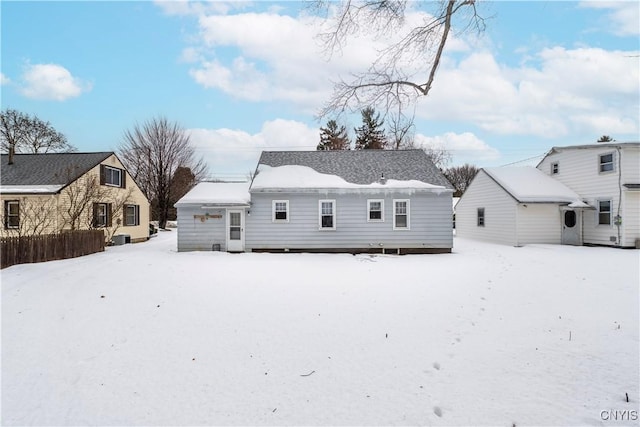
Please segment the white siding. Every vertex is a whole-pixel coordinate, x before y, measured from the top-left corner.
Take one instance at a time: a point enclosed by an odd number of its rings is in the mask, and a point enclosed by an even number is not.
[[[456,206],[456,236],[507,244],[516,245],[516,213],[517,201],[510,195],[482,170],[476,176]],[[477,208],[484,208],[485,214],[485,227],[477,226]]]
[[[518,224],[518,245],[531,244],[560,244],[562,235],[561,212],[558,204],[548,204],[519,204],[517,216]]]
[[[635,247],[636,239],[640,239],[640,191],[627,191],[623,193],[624,199],[624,209],[622,214],[623,220],[623,227],[622,246],[631,247]]]
[[[600,146],[595,145],[588,148],[581,148],[563,149],[549,155],[538,165],[538,169],[563,183],[578,193],[585,202],[592,206],[597,207],[599,200],[612,200],[612,225],[598,225],[598,210],[585,210],[583,217],[583,241],[587,244],[614,245],[619,235],[624,240],[619,243],[623,246],[633,246],[636,238],[640,238],[639,225],[640,221],[636,197],[632,196],[625,199],[625,194],[632,194],[622,186],[626,183],[640,183],[640,148],[625,146],[619,151],[614,147]],[[614,171],[605,173],[599,173],[599,156],[607,153],[614,153]],[[622,215],[622,225],[619,230],[613,223],[613,217],[618,214]],[[560,173],[552,175],[550,171],[552,162],[558,162]],[[622,201],[619,194],[623,194]]]
[[[214,244],[220,244],[221,251],[226,251],[226,210],[222,208],[218,209],[213,208],[209,209],[202,209],[199,204],[191,206],[182,206],[177,209],[178,231],[178,251],[211,251]]]
[[[359,249],[363,250],[407,248],[420,249],[450,249],[452,245],[452,205],[450,192],[438,194],[427,192],[413,192],[409,194],[392,192],[358,193],[271,193],[253,192],[252,197],[251,215],[247,217],[246,250],[271,249]],[[393,199],[410,199],[410,230],[393,230]],[[335,199],[336,207],[336,230],[320,230],[318,204],[321,199]],[[272,200],[289,200],[289,222],[272,222]],[[369,199],[384,199],[384,222],[375,222],[367,221]]]

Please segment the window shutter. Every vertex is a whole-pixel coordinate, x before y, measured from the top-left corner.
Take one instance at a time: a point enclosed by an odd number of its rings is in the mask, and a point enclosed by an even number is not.
[[[126,188],[126,175],[127,175],[125,170],[121,170],[121,188]]]
[[[98,203],[93,203],[93,219],[92,224],[93,222],[93,227],[96,228],[98,227]]]
[[[139,205],[135,205],[135,225],[140,225],[140,218]]]
[[[130,224],[127,224],[127,209],[129,205],[124,205],[123,208],[122,219],[122,223],[125,227],[126,226]]]
[[[110,203],[108,204],[107,205],[107,227],[111,227],[112,225],[112,204]]]
[[[3,217],[4,227],[6,229],[8,229],[8,202],[6,201],[4,201],[4,213]]]
[[[101,164],[100,167],[100,185],[105,185],[105,177],[106,175],[105,166]]]

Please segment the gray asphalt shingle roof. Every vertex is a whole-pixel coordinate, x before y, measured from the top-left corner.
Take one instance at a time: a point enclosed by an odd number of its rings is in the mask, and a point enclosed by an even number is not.
[[[66,185],[72,182],[113,154],[113,152],[96,152],[94,153],[58,153],[36,154],[15,154],[13,165],[8,165],[8,154],[1,154],[0,182],[2,186],[35,185]]]
[[[309,167],[320,173],[336,175],[351,183],[367,185],[378,181],[384,173],[384,178],[404,181],[411,180],[416,180],[431,184],[443,186],[449,189],[453,189],[453,187],[423,150],[338,150],[316,151],[263,151],[258,164],[274,167],[290,165],[305,166]]]

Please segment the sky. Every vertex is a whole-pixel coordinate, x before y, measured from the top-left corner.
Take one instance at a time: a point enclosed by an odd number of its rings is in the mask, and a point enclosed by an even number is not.
[[[0,6],[1,32],[0,92],[2,109],[12,108],[50,122],[79,151],[118,151],[125,131],[154,118],[165,117],[180,124],[189,134],[196,153],[207,161],[211,179],[244,180],[254,168],[261,150],[314,150],[319,141],[319,128],[327,123],[316,116],[332,94],[333,82],[365,70],[388,39],[374,39],[366,34],[355,35],[343,49],[329,56],[322,50],[317,35],[326,23],[302,2],[70,1],[61,2],[1,1]],[[485,31],[465,31],[456,21],[431,92],[416,103],[415,140],[418,147],[444,149],[452,155],[448,167],[469,163],[479,167],[536,164],[551,147],[593,143],[604,134],[618,141],[640,141],[640,6],[638,2],[503,1],[491,2],[478,1],[477,11],[485,20]],[[407,27],[424,19],[433,4],[414,2],[407,7]],[[340,118],[352,136],[361,122],[358,111]]]

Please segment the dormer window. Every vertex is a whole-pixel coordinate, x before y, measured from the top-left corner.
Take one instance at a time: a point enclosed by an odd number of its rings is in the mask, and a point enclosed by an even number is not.
[[[101,184],[114,187],[125,188],[125,173],[123,169],[116,168],[111,166],[101,165],[100,178]]]

